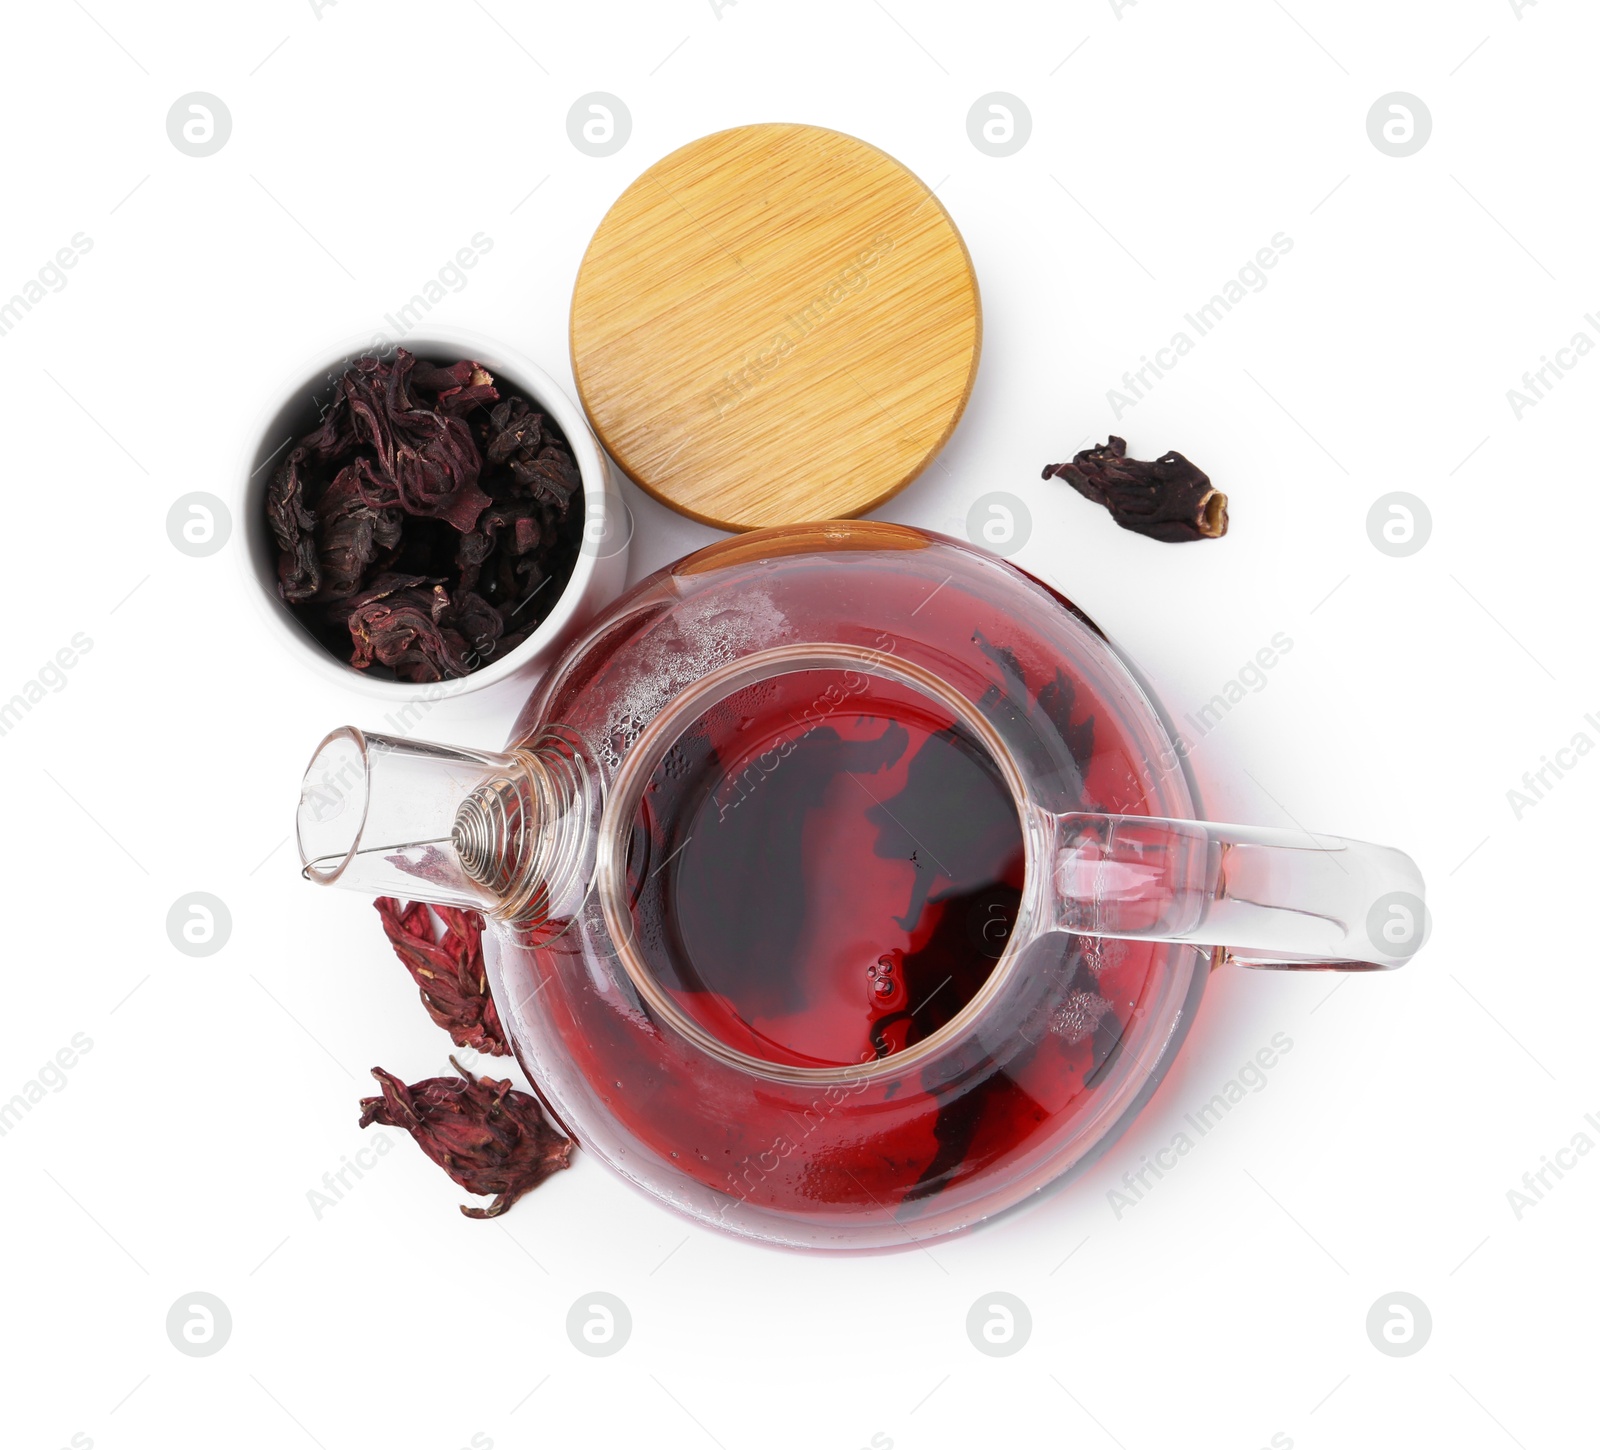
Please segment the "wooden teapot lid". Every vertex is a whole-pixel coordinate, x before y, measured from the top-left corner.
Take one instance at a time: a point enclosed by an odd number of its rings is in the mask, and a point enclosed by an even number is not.
[[[852,136],[804,124],[759,124],[727,130],[693,141],[650,167],[617,199],[589,243],[575,283],[570,330],[573,367],[582,402],[604,446],[632,480],[673,509],[719,528],[737,530],[856,515],[877,506],[916,477],[952,433],[971,391],[982,339],[977,283],[962,237],[932,191],[896,160]]]

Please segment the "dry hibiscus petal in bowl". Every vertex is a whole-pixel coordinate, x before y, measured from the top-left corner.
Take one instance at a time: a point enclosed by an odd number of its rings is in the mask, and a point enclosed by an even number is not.
[[[391,358],[360,357],[340,377],[321,423],[291,448],[269,481],[266,507],[278,548],[278,592],[321,644],[356,668],[414,684],[459,678],[508,653],[530,635],[559,597],[581,549],[584,505],[579,471],[564,435],[527,397],[503,391],[486,367],[469,359],[438,366],[399,348]]]

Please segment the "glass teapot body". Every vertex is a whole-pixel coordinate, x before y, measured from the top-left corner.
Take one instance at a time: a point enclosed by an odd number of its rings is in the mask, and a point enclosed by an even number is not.
[[[948,970],[988,973],[930,1053],[913,1025],[892,1055],[853,1062],[753,1062],[661,1024],[623,962],[601,898],[591,892],[578,927],[539,947],[501,935],[492,962],[503,1019],[558,1120],[632,1182],[704,1222],[766,1240],[805,1247],[890,1248],[961,1227],[1001,1210],[1058,1176],[1137,1105],[1177,1042],[1207,970],[1209,953],[1190,945],[1044,933],[1012,960],[1027,882],[996,871],[992,792],[916,793],[917,758],[866,759],[858,771],[808,758],[818,747],[882,739],[882,711],[853,732],[864,698],[878,693],[870,665],[921,667],[983,714],[1050,810],[1114,810],[1171,818],[1198,814],[1169,737],[1127,671],[1083,618],[1041,586],[988,555],[908,530],[852,523],[814,526],[719,544],[661,573],[630,595],[562,664],[526,708],[514,735],[524,745],[554,720],[581,740],[610,786],[655,720],[715,672],[781,649],[838,643],[866,653],[800,671],[781,708],[788,730],[756,741],[688,787],[702,796],[699,830],[743,835],[731,851],[764,854],[750,875],[770,878],[767,896],[711,908],[768,914],[762,969],[789,979],[801,997],[775,1003],[772,1019],[857,1010],[859,1054],[842,1029],[813,1044],[792,1031],[781,1044],[825,1058],[865,1057],[874,1024],[939,989]],[[882,813],[848,841],[807,838],[804,805],[833,790]],[[796,984],[797,958],[850,889],[883,897],[833,934],[824,966]],[[631,875],[648,877],[671,844],[644,824]],[[872,967],[899,951],[901,975],[887,1004],[876,1001]],[[884,931],[851,955],[849,936]],[[734,938],[754,947],[759,918]],[[734,693],[759,696],[772,678]]]

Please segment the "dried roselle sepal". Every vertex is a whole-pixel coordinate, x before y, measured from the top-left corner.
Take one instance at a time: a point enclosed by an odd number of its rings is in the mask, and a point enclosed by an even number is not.
[[[477,485],[483,463],[469,427],[461,418],[450,416],[411,398],[408,381],[416,359],[404,349],[398,349],[391,363],[370,356],[358,359],[340,381],[358,440],[372,447],[379,472],[394,484],[405,511],[420,517],[443,518],[462,533],[471,529],[491,498]]]
[[[1060,477],[1091,501],[1105,506],[1119,526],[1168,543],[1223,536],[1228,528],[1227,497],[1211,486],[1208,476],[1182,455],[1173,451],[1150,463],[1127,458],[1125,440],[1112,435],[1104,445],[1079,452],[1071,462],[1046,466],[1042,478]]]
[[[269,478],[266,500],[267,516],[280,550],[277,567],[280,595],[286,602],[297,603],[310,599],[319,589],[321,581],[318,541],[315,534],[316,515],[307,502],[305,476],[308,456],[303,446],[296,446]]]
[[[451,1059],[461,1077],[428,1079],[409,1086],[380,1068],[371,1069],[382,1090],[381,1096],[363,1098],[359,1125],[363,1128],[375,1123],[408,1131],[422,1151],[466,1191],[495,1198],[487,1208],[461,1206],[461,1212],[470,1219],[496,1218],[552,1174],[569,1166],[573,1144],[548,1123],[538,1099],[514,1089],[510,1081],[475,1077]]]
[[[460,537],[457,547],[456,561],[461,587],[471,590],[477,587],[483,563],[493,552],[498,525],[495,509],[489,509],[482,515],[476,528]]]
[[[343,392],[336,392],[318,427],[298,441],[268,480],[266,505],[269,521],[280,549],[278,565],[280,595],[290,604],[310,600],[323,587],[317,510],[327,470],[317,466],[329,464],[355,444],[355,429]]]
[[[470,590],[452,601],[441,580],[423,576],[384,574],[369,589],[335,608],[344,610],[340,618],[348,629],[353,645],[351,665],[364,669],[375,663],[391,667],[398,678],[413,683],[431,683],[464,676],[499,654],[505,625],[501,614],[487,601]]]
[[[545,441],[545,416],[519,395],[503,401],[491,411],[485,456],[493,464],[505,464],[515,455],[535,456]]]
[[[459,662],[459,672],[465,674],[475,667],[496,657],[502,648],[501,641],[505,626],[501,614],[477,593],[467,591],[459,594],[445,618],[446,625],[465,642],[465,651]]]
[[[498,405],[491,413],[486,455],[490,463],[507,467],[521,492],[553,507],[560,514],[566,513],[580,482],[577,466],[569,451],[549,436],[548,420],[521,397],[513,397]]]
[[[548,445],[532,460],[512,460],[510,465],[514,478],[537,499],[549,504],[560,515],[566,512],[579,488],[580,476],[574,460],[566,450],[553,445]]]
[[[404,907],[394,898],[383,897],[375,903],[391,945],[419,988],[423,1004],[434,1022],[449,1032],[454,1044],[492,1055],[509,1055],[510,1051],[488,986],[482,944],[483,920],[479,913],[442,906],[429,907],[418,901]],[[443,923],[443,935],[435,940],[434,915]]]
[[[483,365],[471,360],[465,360],[446,367],[440,367],[418,360],[410,378],[416,389],[434,394],[434,406],[441,412],[459,417],[464,416],[476,408],[499,400],[499,394],[492,375]]]
[[[371,466],[363,459],[343,468],[324,492],[314,511],[317,531],[317,557],[320,568],[320,582],[314,597],[318,602],[348,598],[359,591],[363,574],[381,551],[395,548],[400,540],[403,515],[397,507],[380,507],[363,487],[363,475]]]
[[[352,665],[363,670],[376,662],[393,668],[400,677],[411,681],[434,682],[450,676],[452,649],[439,622],[448,606],[448,597],[439,579],[401,574],[381,575],[372,586],[347,602],[345,617],[353,644]]]
[[[530,499],[517,502],[495,503],[481,515],[474,530],[460,537],[457,553],[461,590],[474,590],[477,586],[482,566],[499,545],[504,552],[519,558],[537,549],[543,542],[548,532],[541,519],[541,506]]]

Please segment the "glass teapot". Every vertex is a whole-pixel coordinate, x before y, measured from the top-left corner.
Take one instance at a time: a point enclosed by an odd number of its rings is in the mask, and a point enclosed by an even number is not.
[[[1016,1204],[1095,1156],[1149,1097],[1182,1043],[1213,965],[1364,970],[1401,965],[1421,942],[1423,882],[1407,855],[1369,843],[1201,821],[1177,741],[1123,659],[1090,620],[1059,594],[982,549],[907,527],[849,520],[754,532],[698,551],[641,582],[572,644],[527,703],[502,753],[336,730],[316,750],[301,793],[297,840],[309,880],[484,912],[492,995],[518,1058],[557,1123],[622,1177],[694,1221],[770,1243],[809,1249],[889,1249],[962,1229]]]

